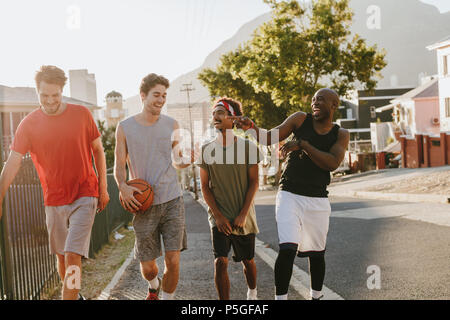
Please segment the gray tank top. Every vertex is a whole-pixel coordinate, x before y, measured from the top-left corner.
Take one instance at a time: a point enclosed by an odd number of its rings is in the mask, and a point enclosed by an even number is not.
[[[154,190],[154,205],[162,204],[182,196],[181,188],[177,180],[177,174],[175,169],[172,165],[172,159],[171,155],[172,149],[172,143],[171,138],[173,131],[175,120],[165,115],[161,115],[158,121],[153,126],[144,126],[138,123],[134,116],[123,120],[120,124],[125,134],[128,151],[128,157],[127,161],[131,179],[142,179],[151,184]]]

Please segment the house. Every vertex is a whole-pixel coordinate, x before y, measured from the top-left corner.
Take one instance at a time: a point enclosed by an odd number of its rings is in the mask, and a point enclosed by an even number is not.
[[[384,106],[390,103],[390,101],[399,97],[413,89],[410,87],[399,87],[395,88],[382,88],[373,90],[373,92],[365,90],[358,91],[358,128],[370,128],[370,123],[381,122],[392,122],[393,120],[391,111],[386,110],[380,113],[377,113],[377,108]]]
[[[106,95],[106,109],[104,115],[106,119],[106,123],[107,127],[117,127],[118,123],[128,116],[127,110],[123,107],[123,98],[121,93],[114,91],[112,91]]]
[[[11,87],[0,85],[0,113],[2,128],[3,150],[9,150],[9,147],[12,141],[16,130],[19,124],[25,116],[33,111],[37,108],[39,108],[39,101],[35,88],[27,87]],[[101,108],[93,104],[72,98],[63,96],[63,102],[73,104],[85,106],[90,110],[96,121],[95,112],[97,110]]]
[[[141,112],[143,108],[143,106],[142,99],[140,95],[135,95],[130,97],[123,100],[123,107],[126,111],[127,116],[129,116],[137,114]],[[165,114],[166,108],[164,107],[162,111],[163,114]]]
[[[96,83],[95,74],[89,73],[87,69],[83,69],[79,70],[69,70],[69,79],[70,97],[75,99],[89,103],[93,105],[98,106],[97,97],[97,87]],[[99,119],[101,118],[101,110],[96,110],[93,114],[94,118]]]
[[[442,132],[450,132],[450,35],[448,37],[426,48],[431,51],[435,50],[437,54],[438,75],[439,87],[439,94],[440,116],[440,126]]]
[[[392,122],[392,110],[385,110],[381,113],[377,113],[378,108],[390,103],[390,101],[413,89],[409,87],[398,87],[394,88],[384,88],[376,89],[371,91],[367,90],[361,90],[353,92],[353,97],[348,100],[343,99],[339,109],[341,118],[337,120],[338,124],[350,132],[350,142],[349,151],[356,153],[372,152],[379,147],[374,146],[373,139],[378,136],[377,132],[373,133],[373,125],[379,123],[385,123]]]
[[[440,131],[439,91],[439,86],[437,77],[431,77],[429,81],[397,98],[392,100],[390,105],[377,110],[385,110],[391,107],[394,122],[404,135],[413,136],[417,134],[424,134],[439,135]]]
[[[95,74],[89,72],[85,68],[80,70],[69,70],[70,96],[76,99],[90,103],[97,106],[97,88],[96,83]]]
[[[417,96],[423,104],[434,104],[439,113],[433,112],[425,112],[429,107],[424,107],[420,112],[418,117],[425,117],[425,122],[431,118],[432,125],[436,125],[437,133],[427,133],[423,134],[416,128],[412,127],[411,132],[414,136],[402,136],[400,140],[402,149],[402,166],[406,168],[415,168],[444,166],[450,164],[450,35],[448,37],[432,45],[427,47],[428,51],[436,50],[437,54],[438,76],[430,82],[426,88],[422,86],[422,92],[420,93],[416,90]]]
[[[417,134],[422,135],[426,134],[433,135],[439,135],[439,106],[438,93],[439,89],[436,77],[430,77],[424,80],[422,85],[405,93],[389,102],[389,104],[376,109],[377,115],[384,115],[383,119],[387,120],[386,114],[389,113],[390,121],[381,121],[377,123],[371,123],[371,136],[373,151],[377,153],[377,167],[380,169],[385,168],[385,156],[389,153],[401,153],[400,135],[406,135],[413,138]]]

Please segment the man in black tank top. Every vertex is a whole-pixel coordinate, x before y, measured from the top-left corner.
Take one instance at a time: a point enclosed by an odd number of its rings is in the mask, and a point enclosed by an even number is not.
[[[268,145],[274,145],[293,135],[293,139],[285,144],[280,150],[284,158],[288,157],[283,170],[276,206],[276,216],[280,248],[275,267],[276,300],[286,300],[294,261],[296,255],[309,258],[311,278],[311,299],[320,299],[325,275],[325,249],[331,211],[327,189],[330,182],[330,173],[338,168],[344,158],[350,138],[349,132],[332,123],[334,112],[338,109],[340,103],[338,94],[333,90],[326,88],[317,91],[312,100],[312,115],[301,112],[296,113],[291,116],[281,125],[269,131],[256,127],[252,120],[245,117],[229,117],[235,121],[237,126],[245,130],[251,130],[259,142]]]

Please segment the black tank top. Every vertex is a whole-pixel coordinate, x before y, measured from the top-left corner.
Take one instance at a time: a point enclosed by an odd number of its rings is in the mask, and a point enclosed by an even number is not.
[[[304,196],[323,198],[327,198],[328,194],[327,187],[330,183],[330,171],[323,170],[312,161],[307,154],[301,151],[294,151],[289,155],[284,168],[280,183],[280,189],[285,191]],[[320,150],[325,152],[329,152],[332,146],[336,143],[340,127],[336,124],[326,135],[320,135],[314,130],[312,114],[307,114],[307,117],[301,127],[294,132],[295,138],[300,138],[308,141],[311,145]]]

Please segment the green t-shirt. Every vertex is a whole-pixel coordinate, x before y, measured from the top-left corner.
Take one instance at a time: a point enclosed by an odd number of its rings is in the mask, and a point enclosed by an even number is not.
[[[223,146],[215,140],[202,146],[202,157],[198,164],[202,168],[208,171],[210,181],[209,184],[219,209],[224,216],[232,223],[239,214],[244,204],[249,185],[248,169],[252,166],[258,164],[263,158],[261,153],[255,144],[248,140],[237,137],[235,142],[227,147]],[[247,218],[245,227],[241,230],[233,229],[233,234],[237,235],[258,234],[259,230],[257,225],[255,207],[252,202]],[[216,226],[214,218],[210,209],[208,209],[210,227],[212,228]]]

